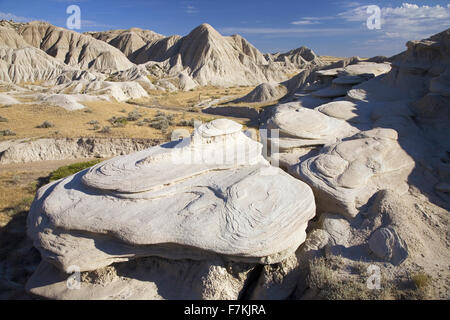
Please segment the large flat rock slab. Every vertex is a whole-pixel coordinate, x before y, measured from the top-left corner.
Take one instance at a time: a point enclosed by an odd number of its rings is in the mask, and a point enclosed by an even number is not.
[[[78,265],[82,271],[93,270],[138,257],[157,256],[173,259],[185,259],[204,260],[219,256],[229,260],[262,263],[276,263],[295,251],[304,240],[307,223],[315,214],[315,205],[312,190],[305,184],[276,167],[272,167],[261,155],[262,145],[246,136],[235,122],[228,120],[215,120],[196,129],[191,138],[147,149],[130,155],[113,158],[81,172],[43,187],[38,192],[28,218],[28,233],[45,259],[66,272],[71,265]]]

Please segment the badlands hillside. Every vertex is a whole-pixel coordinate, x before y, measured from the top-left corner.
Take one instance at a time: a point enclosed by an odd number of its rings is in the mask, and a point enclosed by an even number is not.
[[[263,54],[240,35],[223,36],[208,24],[202,24],[185,36],[167,36],[136,28],[82,34],[41,22],[19,23],[0,20],[0,196],[0,298],[9,299],[450,299],[449,211],[450,207],[450,28],[427,39],[407,42],[405,51],[392,57],[323,59],[304,46],[284,53]],[[74,270],[81,272],[78,290],[72,290]]]

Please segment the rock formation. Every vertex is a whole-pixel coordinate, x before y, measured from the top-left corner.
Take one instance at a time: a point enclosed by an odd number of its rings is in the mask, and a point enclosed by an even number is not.
[[[408,42],[406,51],[388,60],[379,56],[366,62],[355,58],[333,66],[313,69],[309,74],[304,74],[297,91],[292,93],[290,101],[266,111],[267,120],[262,129],[278,129],[278,134],[268,134],[269,147],[273,147],[272,160],[276,158],[294,176],[307,183],[314,190],[319,219],[304,246],[281,264],[280,268],[299,275],[296,297],[312,297],[321,295],[320,291],[308,289],[308,270],[313,267],[304,264],[304,259],[311,259],[311,252],[306,243],[322,243],[313,251],[315,256],[324,256],[327,260],[337,256],[350,266],[355,260],[375,264],[379,261],[389,262],[391,267],[383,269],[385,277],[399,277],[403,273],[425,272],[434,276],[440,275],[450,259],[445,238],[440,232],[448,227],[450,202],[448,196],[448,152],[449,148],[448,139],[442,139],[449,134],[449,116],[448,83],[450,29],[424,40]],[[279,288],[267,279],[272,273],[264,273],[259,280],[270,288]],[[443,277],[436,288],[448,288],[448,278]],[[258,287],[258,296],[272,293]],[[442,291],[433,294],[440,297],[446,296]],[[420,229],[429,235],[424,237]]]
[[[274,101],[278,99],[283,97],[287,92],[286,87],[282,86],[277,83],[263,83],[259,85],[247,95],[241,98],[235,100],[235,102],[245,102],[249,103],[256,102],[261,102]]]
[[[57,27],[45,22],[16,23],[11,21],[0,20],[0,80],[18,84],[31,83],[42,86],[41,92],[50,91],[50,96],[39,97],[39,101],[50,101],[69,110],[82,108],[80,93],[101,99],[123,101],[146,96],[149,90],[173,91],[180,90],[189,91],[199,86],[212,85],[219,86],[256,85],[286,80],[289,74],[297,73],[306,67],[320,65],[320,60],[310,49],[303,47],[288,53],[272,56],[268,59],[245,39],[238,35],[226,37],[219,34],[214,28],[207,24],[203,24],[193,30],[185,37],[175,36],[165,37],[152,31],[135,28],[124,30],[113,30],[101,32],[90,32],[83,34]],[[271,86],[267,84],[260,91],[244,100],[268,100],[284,95],[285,89],[281,86]]]
[[[0,142],[0,164],[19,163],[24,163],[38,161],[94,158],[104,158],[126,154],[142,150],[156,144],[156,142],[150,139],[108,138],[74,138],[52,139],[44,139],[28,140],[30,139],[8,140]]]
[[[295,251],[305,239],[307,223],[315,214],[315,205],[311,189],[304,183],[291,177],[280,169],[269,165],[261,155],[262,145],[243,134],[240,125],[230,120],[221,119],[212,121],[197,128],[190,139],[184,139],[105,161],[89,169],[41,188],[38,192],[28,217],[28,233],[41,253],[44,262],[28,284],[30,291],[45,297],[73,298],[61,291],[59,296],[54,295],[59,280],[49,274],[45,265],[49,263],[63,272],[71,273],[71,266],[76,265],[82,272],[100,270],[114,263],[123,266],[133,259],[155,256],[171,260],[192,260],[205,261],[212,266],[217,259],[234,263],[269,264],[280,262]],[[139,293],[143,283],[137,283],[129,289],[133,297],[148,297],[149,292]],[[125,281],[110,290],[117,294],[131,283]],[[40,290],[42,282],[56,281],[55,287],[50,284],[46,290]],[[215,283],[212,292],[219,290],[223,283]],[[158,277],[151,267],[148,276]],[[202,268],[207,267],[203,261],[197,265]],[[155,296],[155,288],[146,287]],[[224,262],[216,266],[219,271]],[[192,293],[189,297],[198,297]]]
[[[150,30],[145,30],[138,28],[133,28],[125,30],[114,30],[98,32],[87,32],[87,34],[99,40],[101,40],[117,48],[122,52],[131,60],[135,52],[148,44],[161,39],[165,37]]]
[[[101,72],[110,73],[130,68],[133,65],[121,51],[103,42],[92,37],[62,28],[56,27],[47,23],[37,21],[24,24],[19,28],[18,32],[28,44],[40,49],[64,63],[68,65],[78,67],[84,70],[93,70]]]
[[[220,35],[211,25],[203,24],[193,30],[186,37],[174,36],[163,38],[158,35],[148,36],[144,46],[139,43],[140,48],[127,55],[135,64],[148,64],[148,73],[152,73],[155,65],[164,70],[165,75],[173,76],[182,71],[200,85],[208,84],[222,86],[245,85],[255,85],[265,82],[287,80],[287,74],[297,73],[306,66],[321,64],[320,60],[311,49],[304,47],[297,49],[285,54],[269,55],[265,56],[241,36],[237,35],[227,37]],[[111,33],[124,34],[122,30],[92,34],[96,38],[101,39],[119,48],[124,47],[111,41]],[[126,35],[132,33],[127,31]]]

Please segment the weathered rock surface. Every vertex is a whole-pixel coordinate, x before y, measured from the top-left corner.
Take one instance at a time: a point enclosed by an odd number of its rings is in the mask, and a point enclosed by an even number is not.
[[[263,83],[259,85],[247,95],[239,99],[235,100],[235,102],[261,102],[274,101],[282,97],[287,93],[287,89],[283,86],[278,84],[268,83]]]
[[[130,68],[133,65],[121,51],[104,42],[82,34],[62,28],[56,27],[50,24],[43,22],[36,21],[21,25],[18,32],[28,44],[40,49],[62,62],[71,66],[75,66],[85,70],[89,69],[109,73]]]
[[[270,130],[278,129],[280,139],[274,139],[269,141],[273,144],[278,142],[280,150],[293,149],[291,148],[315,145],[321,145],[336,142],[336,139],[342,138],[356,133],[355,129],[351,127],[348,123],[342,120],[330,117],[320,112],[302,107],[297,103],[293,102],[277,108],[273,116],[269,120],[266,127]]]
[[[117,48],[121,51],[131,60],[135,52],[143,47],[148,44],[161,39],[165,37],[160,34],[154,32],[150,30],[145,30],[138,28],[132,28],[125,30],[113,30],[98,32],[87,32],[87,34],[99,40],[101,40]]]
[[[126,154],[144,149],[156,144],[154,140],[146,139],[94,138],[66,138],[64,139],[39,139],[30,141],[26,139],[5,141],[0,142],[0,164],[19,163],[48,160],[80,159],[85,158],[98,157],[102,158]]]
[[[78,265],[81,271],[90,271],[103,268],[115,262],[123,262],[140,257],[157,256],[172,259],[212,260],[220,258],[232,261],[269,264],[281,261],[293,253],[304,240],[307,223],[315,214],[315,206],[312,191],[307,185],[293,178],[278,168],[271,167],[261,155],[262,145],[242,134],[240,125],[230,120],[221,119],[202,125],[196,129],[191,139],[173,142],[103,162],[89,169],[41,188],[38,192],[28,218],[28,233],[46,261],[50,262],[62,271],[69,272],[71,265]]]
[[[118,263],[95,271],[81,273],[79,289],[69,288],[67,284],[75,286],[76,284],[72,276],[59,270],[51,264],[45,261],[41,263],[27,284],[27,290],[34,295],[51,299],[78,300],[85,300],[89,299],[96,300],[160,300],[164,299],[173,300],[184,299],[193,300],[237,300],[245,286],[248,275],[255,266],[250,264],[227,263],[220,260],[204,261],[180,260],[169,260],[156,257],[146,257],[123,263]]]
[[[394,265],[398,265],[406,259],[408,255],[408,251],[406,243],[401,239],[397,232],[393,229],[388,227],[389,228],[381,228],[374,231],[369,240],[368,243],[371,250],[376,256],[384,260],[392,262]]]
[[[348,217],[353,217],[359,212],[358,208],[366,203],[369,198],[378,190],[390,187],[405,192],[409,191],[406,179],[414,167],[414,161],[400,146],[397,142],[396,132],[389,129],[379,129],[375,131],[363,132],[347,140],[325,146],[319,155],[306,159],[293,170],[300,178],[308,183],[313,189],[317,198],[319,208],[325,211],[340,213]]]

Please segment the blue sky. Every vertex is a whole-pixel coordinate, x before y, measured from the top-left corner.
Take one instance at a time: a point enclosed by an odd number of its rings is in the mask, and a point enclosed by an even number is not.
[[[328,1],[312,0],[308,1],[296,0],[224,0],[220,1],[212,0],[131,0],[127,1],[109,0],[83,0],[79,1],[63,0],[0,0],[0,19],[12,19],[20,21],[45,20],[55,25],[65,27],[67,18],[66,7],[74,3],[81,8],[82,32],[135,27],[152,30],[165,35],[179,34],[184,35],[201,23],[207,22],[224,35],[239,33],[263,52],[285,51],[305,45],[322,55],[348,56],[357,55],[364,57],[379,55],[389,56],[403,51],[407,40],[424,38],[450,27],[450,2],[442,1],[374,1],[346,1],[332,0]],[[366,11],[368,5],[378,5],[381,10],[381,30],[371,30],[367,28],[366,21],[369,16]]]

